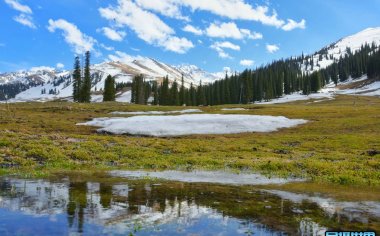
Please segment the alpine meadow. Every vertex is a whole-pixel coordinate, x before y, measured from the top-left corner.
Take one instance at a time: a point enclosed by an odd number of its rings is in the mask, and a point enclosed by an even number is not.
[[[0,14],[4,17],[0,32],[0,235],[298,235],[302,236],[337,235],[363,235],[374,236],[380,234],[380,24],[380,1],[370,0],[364,4],[353,0],[341,2],[299,1],[218,0],[201,1],[179,0],[44,1],[0,0]]]

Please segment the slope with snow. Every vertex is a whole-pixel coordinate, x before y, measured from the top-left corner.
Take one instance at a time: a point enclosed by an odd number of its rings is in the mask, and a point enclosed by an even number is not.
[[[347,48],[353,53],[360,49],[363,45],[367,44],[371,45],[374,44],[378,46],[380,45],[380,26],[375,28],[368,28],[360,32],[350,36],[343,38],[336,42],[324,48],[312,55],[306,60],[302,63],[301,68],[304,71],[311,72],[320,70],[325,68],[337,61],[340,57],[344,57],[348,53]],[[313,60],[313,66],[310,65]]]
[[[232,75],[231,69],[226,67],[225,72],[215,73],[209,73],[204,71],[196,66],[183,64],[179,66],[172,66],[147,57],[135,57],[127,60],[106,62],[91,66],[92,84],[92,92],[103,90],[105,78],[109,75],[114,76],[117,83],[126,82],[131,82],[134,76],[142,74],[148,80],[153,80],[161,82],[163,77],[167,76],[171,82],[175,81],[180,82],[183,76],[186,87],[190,87],[191,82],[195,86],[201,83],[206,84],[225,77],[225,73]],[[70,71],[57,72],[54,68],[44,67],[37,67],[27,71],[23,71],[0,74],[0,86],[20,83],[25,85],[26,90],[17,94],[10,102],[29,101],[47,101],[57,99],[71,100],[72,90],[72,81]],[[369,28],[351,36],[346,37],[322,49],[312,55],[306,56],[301,65],[301,70],[308,73],[325,68],[333,63],[348,53],[347,48],[353,53],[365,44],[371,44],[380,45],[380,27],[375,28]],[[328,86],[328,91],[326,94],[326,89],[317,94],[307,96],[297,93],[275,100],[270,103],[279,103],[297,100],[305,100],[311,98],[317,98],[326,97],[330,99],[335,93],[340,94],[356,94],[374,96],[380,96],[380,90],[378,82],[355,88],[339,88],[332,89],[331,85]],[[125,91],[117,94],[116,101],[123,102],[130,102],[131,98],[131,91]],[[92,102],[102,102],[101,95],[93,95]],[[43,89],[47,93],[42,93]]]
[[[190,87],[190,84],[198,85],[202,80],[202,83],[209,83],[220,78],[217,75],[203,71],[203,70],[193,65],[172,66],[158,61],[151,58],[139,57],[129,61],[115,61],[98,64],[91,66],[92,86],[92,92],[103,90],[105,80],[108,75],[114,76],[117,83],[130,83],[135,75],[144,75],[145,79],[149,81],[161,81],[163,77],[168,76],[170,82],[176,81],[180,82],[183,75],[185,87]],[[60,72],[48,67],[37,67],[27,71],[23,71],[0,74],[0,85],[14,84],[21,83],[29,86],[29,89],[20,93],[11,101],[15,102],[20,101],[45,101],[63,98],[68,99],[72,94],[72,86],[71,71]],[[117,101],[130,102],[130,92],[118,94]],[[94,95],[93,101],[98,102],[102,100],[99,96]],[[48,94],[53,89],[55,93]],[[44,89],[46,93],[41,93]]]

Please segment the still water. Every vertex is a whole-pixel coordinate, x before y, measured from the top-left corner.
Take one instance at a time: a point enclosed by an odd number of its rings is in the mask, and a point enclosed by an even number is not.
[[[311,196],[306,194],[289,192],[257,186],[210,183],[183,182],[146,178],[138,179],[113,175],[107,176],[87,176],[61,175],[52,179],[38,179],[34,180],[9,177],[0,177],[0,235],[195,235],[323,235],[327,229],[344,230],[378,230],[380,223],[380,202],[372,201],[338,201],[318,194]]]

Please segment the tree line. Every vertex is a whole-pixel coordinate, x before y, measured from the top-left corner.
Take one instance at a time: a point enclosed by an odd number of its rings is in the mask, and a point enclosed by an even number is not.
[[[139,104],[147,104],[150,97],[153,96],[152,104],[157,105],[170,105],[174,106],[183,105],[193,106],[202,105],[243,104],[252,103],[258,101],[266,101],[294,93],[300,91],[305,95],[312,93],[318,92],[322,87],[331,82],[337,83],[345,81],[350,77],[357,78],[365,74],[370,78],[376,77],[380,77],[380,51],[374,44],[370,45],[366,44],[353,53],[348,47],[346,50],[346,54],[338,59],[334,59],[330,54],[329,58],[327,49],[318,52],[317,63],[312,56],[303,57],[305,56],[296,57],[284,60],[279,60],[253,70],[247,69],[240,74],[226,75],[224,79],[218,80],[204,86],[201,81],[197,87],[191,84],[189,88],[185,88],[183,76],[180,85],[176,80],[170,85],[168,77],[165,77],[160,83],[156,81],[145,81],[142,75],[136,76],[132,83],[132,102]],[[332,64],[323,69],[317,71],[313,70],[315,66],[319,66],[319,62],[325,59],[334,60]],[[301,65],[311,68],[311,71],[302,71]]]

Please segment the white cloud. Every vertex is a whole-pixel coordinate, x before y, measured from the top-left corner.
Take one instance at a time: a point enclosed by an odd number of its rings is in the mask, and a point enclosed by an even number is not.
[[[268,44],[267,43],[266,48],[269,53],[274,53],[280,49],[278,45],[274,44]]]
[[[118,61],[126,63],[132,62],[132,61],[136,60],[137,57],[135,57],[120,51],[116,51],[115,54],[116,55],[109,55],[108,58],[110,61]]]
[[[99,11],[102,17],[111,21],[118,27],[122,27],[127,26],[135,32],[139,38],[152,45],[158,46],[170,51],[180,53],[184,53],[194,47],[193,43],[187,39],[174,36],[175,31],[161,20],[158,16],[137,6],[134,2],[125,0],[118,0],[118,5],[115,7],[110,6],[106,8],[100,8]]]
[[[15,10],[20,12],[20,14],[18,16],[14,16],[13,19],[14,20],[19,23],[25,26],[29,27],[33,29],[35,29],[38,27],[34,24],[33,19],[33,17],[31,16],[33,13],[30,7],[26,5],[19,3],[19,1],[15,0],[5,0],[5,3]]]
[[[35,29],[37,28],[35,24],[33,22],[33,18],[31,16],[23,14],[21,14],[19,15],[14,17],[13,19],[17,22],[25,26]]]
[[[240,61],[240,65],[245,66],[252,66],[254,63],[254,61],[252,60],[245,59]]]
[[[55,69],[55,68],[44,66],[40,66],[38,67],[34,67],[30,68],[30,71],[34,72],[41,71],[54,71]]]
[[[174,4],[190,7],[193,11],[197,10],[208,11],[214,14],[225,17],[235,20],[248,20],[261,22],[262,24],[280,27],[284,24],[284,21],[278,18],[277,14],[274,10],[271,15],[268,13],[269,9],[265,6],[258,6],[255,8],[251,5],[247,3],[243,0],[198,0],[167,0],[164,2],[170,2]]]
[[[240,51],[240,46],[227,41],[223,41],[225,42],[217,42],[212,45],[212,47],[216,47],[223,48],[231,49],[233,50]]]
[[[251,32],[250,30],[246,29],[239,29],[235,23],[231,22],[229,23],[220,23],[222,24],[211,23],[209,27],[206,30],[206,34],[210,37],[226,38],[241,39],[247,38],[252,39],[260,39],[263,37],[262,34],[255,32]]]
[[[183,31],[192,33],[196,35],[202,35],[203,33],[203,31],[202,30],[198,28],[188,24],[189,25],[187,25],[182,29]]]
[[[227,41],[223,41],[225,42],[216,42],[209,47],[217,51],[220,58],[232,58],[229,54],[224,51],[224,49],[229,49],[237,51],[240,51],[240,46]]]
[[[84,52],[94,50],[94,45],[95,45],[97,41],[91,37],[86,35],[79,30],[77,26],[63,19],[60,19],[55,21],[49,18],[49,22],[48,29],[50,32],[54,32],[58,29],[63,31],[62,35],[67,43],[72,47],[75,53],[79,54],[83,54]]]
[[[306,28],[306,22],[303,18],[300,22],[297,22],[291,19],[288,19],[288,23],[282,26],[282,29],[286,31],[290,31],[297,28],[304,29]]]
[[[114,47],[107,46],[102,43],[100,44],[99,45],[99,46],[108,51],[113,51],[114,49]]]
[[[102,27],[104,28],[99,29],[106,37],[114,41],[122,41],[126,35],[127,34],[123,31],[117,31],[111,28],[107,27]]]
[[[5,3],[9,5],[13,9],[26,14],[31,14],[33,13],[30,7],[26,5],[24,5],[20,3],[18,2],[20,1],[14,0],[5,0]]]
[[[56,66],[57,69],[62,69],[66,66],[62,63],[57,63]]]
[[[234,20],[247,20],[260,22],[265,25],[274,26],[278,28],[281,28],[286,31],[289,31],[295,28],[305,29],[301,26],[306,23],[304,19],[299,23],[289,18],[287,23],[283,20],[279,18],[277,12],[274,10],[270,11],[269,6],[259,6],[254,7],[245,0],[172,0],[135,0],[140,7],[157,12],[163,15],[174,18],[188,20],[187,17],[182,16],[181,7],[186,7],[191,8],[192,11],[207,11],[219,16],[225,17]],[[294,23],[300,24],[294,28]]]
[[[171,51],[183,54],[184,53],[185,53],[190,49],[194,47],[193,43],[187,39],[185,38],[183,38],[175,37],[172,36],[168,38],[164,46],[165,49]]]
[[[136,4],[140,7],[145,9],[154,11],[166,16],[173,18],[182,20],[189,21],[189,18],[187,17],[182,16],[179,6],[174,2],[176,1],[166,0],[153,0],[155,1],[149,0],[135,0]]]

